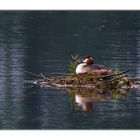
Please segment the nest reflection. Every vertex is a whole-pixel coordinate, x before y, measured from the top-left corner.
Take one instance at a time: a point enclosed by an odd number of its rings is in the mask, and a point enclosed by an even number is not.
[[[126,97],[129,90],[130,89],[111,89],[111,90],[95,88],[96,89],[82,88],[70,88],[72,89],[67,89],[68,93],[69,91],[70,98],[73,104],[77,106],[75,107],[82,109],[84,111],[89,112],[93,110],[93,103],[96,102],[101,102],[114,99],[117,100],[118,100],[123,97]]]

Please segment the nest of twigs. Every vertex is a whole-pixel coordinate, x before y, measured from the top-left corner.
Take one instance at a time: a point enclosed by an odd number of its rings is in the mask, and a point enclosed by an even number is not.
[[[85,73],[81,74],[74,74],[62,77],[45,77],[44,75],[43,79],[36,80],[35,83],[37,84],[41,84],[42,86],[49,85],[49,86],[66,88],[71,87],[85,87],[96,88],[94,87],[103,88],[125,88],[123,87],[128,88],[130,87],[130,83],[127,77],[127,75],[117,75],[111,76],[99,74],[93,73],[95,74],[88,73]]]

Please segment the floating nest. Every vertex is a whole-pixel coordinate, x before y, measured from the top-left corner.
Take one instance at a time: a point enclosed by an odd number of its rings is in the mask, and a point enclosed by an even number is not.
[[[35,84],[46,87],[50,87],[65,88],[85,87],[88,88],[100,88],[104,89],[121,88],[130,88],[131,85],[129,80],[127,76],[127,75],[118,74],[114,75],[105,75],[97,73],[92,74],[90,73],[84,73],[82,74],[73,74],[62,77],[47,77],[43,76],[43,78],[38,80],[34,81],[34,85]]]

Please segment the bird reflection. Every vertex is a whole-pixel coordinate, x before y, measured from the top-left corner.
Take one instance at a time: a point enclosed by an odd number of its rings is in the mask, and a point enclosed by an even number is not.
[[[114,89],[110,90],[98,89],[99,88],[95,89],[79,88],[75,88],[77,89],[69,89],[68,92],[69,92],[71,97],[72,97],[73,102],[76,106],[77,107],[83,110],[83,111],[90,112],[93,110],[93,103],[96,102],[100,102],[110,100],[112,99],[116,100],[120,100],[119,99],[127,96],[128,90],[124,89]]]
[[[92,111],[93,106],[91,101],[87,99],[86,98],[81,96],[81,95],[76,94],[75,97],[75,101],[79,107],[80,107],[85,111],[89,112]]]

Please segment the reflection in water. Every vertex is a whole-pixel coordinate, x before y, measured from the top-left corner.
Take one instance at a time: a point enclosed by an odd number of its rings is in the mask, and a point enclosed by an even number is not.
[[[70,96],[74,96],[74,105],[76,102],[76,105],[80,107],[83,110],[88,112],[92,111],[94,107],[93,108],[93,103],[96,102],[101,102],[113,99],[115,100],[119,100],[121,97],[125,97],[127,95],[128,91],[128,88],[127,90],[125,89],[114,89],[110,90],[98,89],[97,88],[93,89],[82,88],[79,88],[75,89],[69,89],[68,91],[70,95]]]
[[[80,106],[84,111],[90,112],[88,111],[92,111],[92,107],[93,108],[91,100],[87,99],[86,98],[81,96],[82,95],[77,95],[76,93],[75,97],[75,101],[79,107]]]

